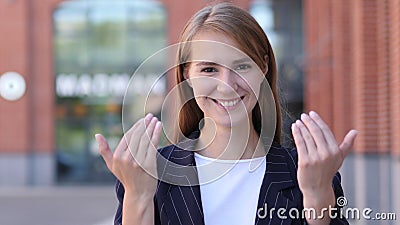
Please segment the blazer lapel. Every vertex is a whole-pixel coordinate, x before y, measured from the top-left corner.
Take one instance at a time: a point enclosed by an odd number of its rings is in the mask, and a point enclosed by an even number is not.
[[[258,202],[258,207],[255,225],[283,224],[291,224],[292,220],[288,214],[289,210],[293,208],[299,208],[298,204],[294,201],[297,194],[292,190],[296,185],[292,177],[287,160],[287,156],[283,153],[284,149],[271,146],[270,150],[267,155],[266,165],[266,173],[260,190],[260,194]],[[278,217],[278,210],[281,210],[279,214],[283,216]]]
[[[194,132],[189,137],[189,138],[177,144],[173,148],[167,160],[158,164],[159,174],[162,174],[162,180],[167,181],[168,185],[168,189],[164,193],[162,199],[162,206],[166,211],[169,222],[168,224],[193,225],[204,225],[204,219],[198,178],[195,162],[193,149],[196,143],[196,139],[200,133]],[[162,167],[163,171],[159,171]]]
[[[165,197],[164,201],[166,209],[167,214],[172,224],[191,225],[204,225],[204,221],[202,205],[200,197],[200,189],[198,185],[194,186],[171,186],[171,189]]]

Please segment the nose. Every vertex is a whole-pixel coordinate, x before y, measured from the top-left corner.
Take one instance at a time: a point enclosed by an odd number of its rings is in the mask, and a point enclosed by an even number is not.
[[[219,82],[218,83],[217,90],[222,93],[225,94],[231,93],[236,91],[238,87],[237,80],[237,74],[235,74],[235,72],[227,68],[222,68],[224,69],[221,69],[219,75],[218,73],[218,78]]]

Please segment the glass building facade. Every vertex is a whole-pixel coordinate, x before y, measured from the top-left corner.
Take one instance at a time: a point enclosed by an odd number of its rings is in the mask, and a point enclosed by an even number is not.
[[[97,144],[94,139],[94,133],[103,133],[110,142],[110,146],[113,150],[122,136],[121,117],[122,103],[126,88],[133,73],[144,60],[155,52],[167,46],[166,35],[166,14],[162,4],[156,1],[108,0],[78,0],[62,2],[54,13],[54,57],[56,100],[56,146],[58,182],[103,182],[112,178],[98,152]],[[143,73],[144,81],[147,76]]]

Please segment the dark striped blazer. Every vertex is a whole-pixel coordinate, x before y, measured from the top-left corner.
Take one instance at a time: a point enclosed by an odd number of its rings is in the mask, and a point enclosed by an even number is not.
[[[200,191],[195,163],[193,148],[194,148],[199,132],[193,132],[188,139],[175,145],[170,145],[160,149],[157,159],[158,174],[162,181],[159,181],[156,193],[154,198],[155,220],[155,225],[204,225],[204,221]],[[307,224],[305,219],[293,219],[288,214],[291,209],[295,208],[301,214],[303,207],[303,198],[297,182],[296,170],[297,168],[297,153],[296,149],[290,150],[279,145],[273,144],[268,152],[266,160],[266,169],[260,192],[258,201],[259,217],[256,212],[255,225],[274,225],[278,224],[285,225],[294,225]],[[115,217],[114,224],[118,225],[122,224],[122,208],[124,193],[124,186],[117,180],[116,187],[116,191],[119,202],[118,208]],[[343,196],[343,192],[340,181],[340,175],[338,172],[333,180],[333,186],[336,198]],[[331,219],[331,224],[349,224],[344,218]],[[281,208],[286,209],[284,213],[277,215],[277,210]],[[179,185],[173,185],[171,182],[176,184],[178,181]],[[272,211],[271,208],[277,209]]]

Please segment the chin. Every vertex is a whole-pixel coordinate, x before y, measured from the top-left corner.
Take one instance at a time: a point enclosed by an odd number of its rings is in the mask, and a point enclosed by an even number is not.
[[[231,117],[227,116],[227,118],[221,118],[221,120],[217,121],[219,122],[215,121],[217,125],[222,127],[231,128],[238,127],[243,128],[247,125],[246,123],[248,120],[248,126],[251,126],[251,121],[249,121],[249,118],[251,118],[245,115],[248,115],[244,113],[241,115],[234,115]]]

